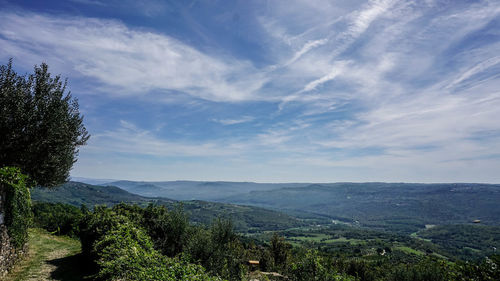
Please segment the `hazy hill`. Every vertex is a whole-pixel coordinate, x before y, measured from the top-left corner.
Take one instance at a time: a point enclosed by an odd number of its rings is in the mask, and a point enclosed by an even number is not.
[[[274,230],[300,226],[305,224],[298,219],[282,213],[257,207],[244,206],[240,206],[232,204],[197,201],[185,201],[181,202],[174,200],[163,198],[156,198],[146,197],[131,193],[114,186],[99,186],[76,182],[68,182],[56,188],[49,189],[43,188],[36,188],[32,190],[31,194],[33,201],[51,202],[55,203],[59,202],[77,206],[84,204],[91,206],[102,204],[110,206],[123,202],[142,205],[146,205],[151,203],[165,205],[170,208],[174,207],[177,204],[181,203],[188,214],[192,222],[207,224],[211,222],[217,217],[230,218],[234,223],[236,230],[245,232],[257,230]]]
[[[177,200],[206,200],[211,201],[230,196],[241,196],[253,191],[264,191],[278,189],[285,187],[295,187],[304,186],[308,184],[298,184],[294,183],[284,184],[255,183],[249,182],[232,182],[218,181],[214,182],[192,181],[164,181],[160,182],[128,181],[123,180],[110,182],[105,184],[119,187],[127,191],[141,195],[146,196],[162,197],[171,198]]]
[[[406,233],[410,233],[423,229],[426,224],[458,224],[469,223],[478,218],[483,224],[500,225],[500,185],[484,184],[424,184],[402,183],[358,183],[300,184],[296,183],[274,184],[265,184],[245,182],[207,182],[185,181],[147,182],[115,181],[111,184],[118,186],[130,192],[145,196],[170,198],[178,200],[204,200],[262,207],[283,212],[296,217],[321,216],[376,228]]]
[[[330,216],[334,218],[342,217],[353,222],[358,222],[363,225],[405,232],[412,232],[419,228],[423,228],[425,224],[469,223],[476,219],[481,220],[483,224],[500,225],[500,185],[474,184],[415,184],[393,183],[336,183],[334,184],[314,184],[303,187],[286,188],[264,191],[253,191],[245,195],[231,196],[222,199],[219,201],[258,206],[292,212],[303,211]]]
[[[153,202],[161,201],[163,204],[176,202],[175,200],[146,198],[137,194],[133,194],[114,186],[103,186],[93,185],[77,182],[70,181],[56,188],[38,188],[32,189],[31,194],[33,200],[38,201],[57,203],[64,203],[80,207],[83,203],[84,204],[90,207],[96,205],[102,204],[110,206],[123,202],[138,204],[143,205]]]

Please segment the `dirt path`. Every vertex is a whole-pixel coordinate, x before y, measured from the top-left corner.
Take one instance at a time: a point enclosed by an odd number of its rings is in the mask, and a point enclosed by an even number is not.
[[[25,259],[17,263],[13,270],[6,276],[6,281],[27,281],[50,280],[83,280],[83,277],[80,259],[80,244],[78,240],[65,237],[60,237],[52,235],[43,230],[35,229],[31,229],[29,235],[28,250],[28,254]]]

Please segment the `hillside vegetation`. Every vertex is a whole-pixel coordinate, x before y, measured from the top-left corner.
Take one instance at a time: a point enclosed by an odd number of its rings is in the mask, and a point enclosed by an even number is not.
[[[369,227],[409,234],[422,229],[427,225],[471,223],[478,218],[483,224],[500,225],[500,185],[470,184],[433,184],[345,183],[336,184],[317,184],[301,187],[287,188],[265,191],[254,191],[244,195],[223,198],[219,201],[278,209],[288,213],[294,213],[300,211],[328,216],[334,219],[339,219]]]
[[[241,206],[232,204],[198,201],[185,201],[181,202],[164,198],[152,198],[130,193],[117,187],[111,186],[98,186],[75,182],[68,182],[54,189],[46,189],[42,188],[34,189],[31,194],[33,201],[70,204],[74,206],[79,207],[83,204],[91,208],[96,205],[101,205],[112,206],[123,202],[131,204],[137,204],[141,206],[147,206],[148,204],[163,205],[173,209],[177,204],[181,204],[193,223],[208,224],[218,217],[232,220],[237,231],[246,232],[285,229],[304,225],[303,221],[283,213],[257,207],[245,206]]]
[[[275,233],[265,241],[254,240],[243,237],[234,232],[230,220],[217,220],[208,226],[190,225],[182,208],[168,210],[163,206],[150,205],[144,208],[135,205],[119,204],[111,208],[100,206],[91,211],[85,208],[78,211],[73,206],[51,203],[38,203],[34,207],[54,214],[52,221],[43,218],[44,212],[35,211],[35,221],[45,228],[60,229],[58,217],[66,213],[73,213],[68,220],[74,228],[61,234],[75,235],[80,238],[85,259],[88,263],[87,268],[95,273],[89,276],[93,280],[221,280],[246,280],[251,276],[266,280],[263,273],[270,272],[279,280],[285,276],[290,280],[361,280],[365,281],[399,280],[403,281],[456,280],[497,280],[500,275],[500,257],[493,255],[488,259],[465,263],[459,260],[447,259],[434,252],[431,243],[420,239],[406,238],[381,232],[364,230],[340,224],[336,229],[300,229],[286,231],[287,238],[293,241],[305,241],[294,246]],[[348,242],[344,249],[324,247],[323,243]],[[261,263],[256,268],[246,265],[247,260],[257,260]]]
[[[158,264],[169,264],[187,274],[200,274],[209,280],[216,278],[235,280],[278,278],[285,275],[291,280],[357,280],[370,281],[393,280],[498,280],[498,258],[494,249],[500,246],[497,226],[481,225],[445,225],[423,224],[429,220],[430,213],[418,217],[418,209],[398,213],[399,220],[390,220],[392,213],[376,208],[355,210],[364,221],[337,214],[332,215],[299,211],[308,204],[301,205],[301,200],[335,201],[333,197],[316,199],[327,194],[344,193],[355,201],[365,196],[365,201],[352,204],[359,207],[368,202],[385,202],[389,193],[385,184],[377,184],[356,190],[346,184],[333,193],[334,186],[308,186],[314,191],[311,196],[297,199],[305,187],[250,192],[249,194],[274,194],[270,201],[291,203],[286,211],[301,218],[262,208],[194,200],[181,202],[169,199],[146,197],[130,193],[113,186],[97,186],[71,182],[55,190],[39,189],[33,191],[35,224],[54,233],[80,237],[86,255],[100,277],[106,280],[114,280],[115,276],[127,276],[131,280],[147,280],[139,276],[163,276],[161,280],[175,280]],[[414,206],[426,206],[421,201],[433,199],[430,190],[443,200],[448,191],[446,185],[438,192],[435,185],[425,192],[410,184],[408,195],[403,196],[403,191],[392,191],[392,202],[403,202],[412,198]],[[484,191],[494,198],[495,187],[487,185]],[[258,260],[260,264],[257,268],[246,265],[247,260]],[[126,273],[129,263],[144,267]],[[139,257],[131,257],[130,247],[138,249]],[[455,206],[459,213],[471,206]],[[450,192],[470,192],[470,189],[458,189]],[[117,263],[110,257],[123,256]],[[73,204],[47,203],[41,200]],[[103,205],[94,208],[94,201]],[[77,207],[84,202],[88,207]],[[421,192],[428,194],[419,199]],[[128,203],[118,203],[119,199]],[[353,211],[347,207],[346,213]],[[488,210],[478,210],[484,214]]]
[[[288,213],[293,216],[336,219],[369,227],[409,234],[422,229],[427,225],[470,223],[475,220],[481,220],[482,224],[500,225],[500,185],[488,184],[422,184],[400,183],[357,183],[301,184],[297,183],[281,184],[265,184],[242,182],[202,182],[188,181],[154,182],[115,181],[111,184],[140,195],[159,196],[179,200],[207,200],[219,202],[262,207]]]

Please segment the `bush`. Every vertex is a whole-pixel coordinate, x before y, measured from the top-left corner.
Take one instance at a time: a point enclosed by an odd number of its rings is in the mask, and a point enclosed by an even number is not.
[[[82,211],[78,208],[68,204],[56,203],[36,202],[33,204],[34,226],[41,228],[58,235],[67,235],[75,238],[79,232],[79,224],[82,217]]]
[[[94,243],[101,240],[105,235],[122,224],[126,224],[130,222],[128,218],[122,215],[118,215],[108,208],[104,206],[96,206],[93,212],[86,213],[81,220],[79,226],[80,231],[79,235],[82,246],[82,253],[86,256],[89,261],[97,261],[97,256],[94,250]]]
[[[143,225],[154,242],[155,248],[162,252],[162,254],[169,256],[175,256],[182,253],[187,242],[187,234],[189,230],[189,223],[187,215],[184,212],[181,205],[177,206],[174,210],[168,211],[166,207],[149,205],[144,211]]]
[[[438,261],[428,258],[423,260],[416,264],[406,265],[400,265],[396,266],[388,276],[388,280],[401,281],[452,281],[459,280],[454,277],[456,270],[449,264],[443,261]]]
[[[147,235],[147,231],[127,217],[130,216],[139,221],[143,220],[136,214],[141,213],[137,206],[129,207],[122,205],[115,209],[111,209],[101,206],[96,207],[94,212],[87,212],[81,221],[80,237],[84,254],[97,266],[96,278],[102,280],[221,280],[218,278],[209,276],[202,266],[187,263],[187,259],[169,258],[161,254],[154,249],[152,239]]]
[[[352,281],[356,280],[355,278],[339,273],[332,265],[331,261],[326,258],[322,257],[317,251],[308,250],[295,258],[298,260],[290,265],[289,272],[291,280],[302,281],[310,281],[314,280],[323,281],[335,280],[342,281]]]
[[[194,228],[189,236],[190,237],[186,247],[186,252],[191,258],[195,262],[199,263],[209,270],[209,272],[230,280],[241,280],[246,273],[246,269],[244,265],[245,261],[245,250],[234,231],[232,223],[227,220],[218,219],[214,221],[209,229],[201,228]]]
[[[5,224],[14,247],[18,249],[22,248],[28,239],[28,229],[32,223],[33,216],[31,208],[31,201],[29,189],[27,185],[27,176],[23,175],[18,168],[8,167],[0,168],[0,188],[3,189],[6,196],[5,201]]]
[[[117,228],[111,231],[95,244],[95,250],[98,254],[99,258],[97,262],[100,268],[97,277],[103,280],[219,280],[218,278],[214,278],[207,275],[201,266],[194,265],[178,259],[165,257],[155,250],[151,241],[144,231],[129,223],[121,225]]]

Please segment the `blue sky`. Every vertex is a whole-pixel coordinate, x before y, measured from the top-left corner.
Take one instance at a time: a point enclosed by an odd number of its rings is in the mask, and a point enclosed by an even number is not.
[[[87,146],[81,148],[71,176],[140,180],[223,180],[269,182],[399,181],[410,182],[500,182],[500,5],[500,1],[328,1],[304,0],[276,1],[188,1],[126,0],[10,1],[0,0],[0,59],[5,63],[13,57],[15,68],[22,73],[30,72],[35,64],[47,62],[51,72],[67,77],[72,94],[78,98],[86,126],[92,136]]]

